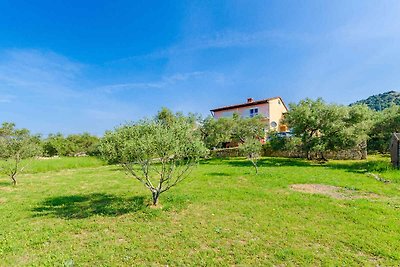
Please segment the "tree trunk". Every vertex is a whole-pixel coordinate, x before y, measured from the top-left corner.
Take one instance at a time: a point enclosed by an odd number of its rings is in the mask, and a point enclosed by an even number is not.
[[[321,158],[322,160],[326,162],[327,161],[328,161],[325,157],[323,152],[322,151],[320,152]]]
[[[157,191],[153,192],[152,193],[153,206],[157,206],[160,193]]]
[[[256,174],[258,174],[258,169],[257,164],[253,161],[251,161],[256,171]]]
[[[14,173],[11,177],[13,186],[16,186],[17,184],[16,176]]]

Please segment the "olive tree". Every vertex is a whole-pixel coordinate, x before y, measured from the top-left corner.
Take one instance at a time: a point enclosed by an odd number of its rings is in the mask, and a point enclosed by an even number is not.
[[[200,129],[202,134],[205,145],[210,149],[215,148],[222,147],[224,143],[228,143],[232,140],[233,128],[233,122],[232,118],[224,118],[216,119],[212,117],[207,117],[203,122]]]
[[[381,153],[387,153],[389,150],[389,145],[392,133],[396,132],[400,132],[400,106],[394,105],[380,112],[375,112],[375,119],[372,128],[370,132],[370,138],[368,141],[368,149],[371,151],[377,151]]]
[[[244,143],[246,139],[252,138],[261,139],[265,138],[265,132],[266,124],[264,118],[260,116],[256,116],[252,118],[244,118],[239,115],[234,113],[232,117],[228,117],[216,119],[211,117],[206,118],[203,122],[200,128],[203,138],[204,142],[208,148],[223,147],[224,144],[232,142],[239,144]]]
[[[195,128],[195,124],[191,118],[176,114],[172,116],[164,109],[156,118],[149,120],[144,120],[134,123],[124,125],[106,133],[100,144],[100,150],[105,159],[112,163],[120,163],[126,171],[151,191],[153,206],[158,204],[159,196],[185,179],[201,157],[205,155],[207,151],[198,133]]]
[[[263,116],[260,115],[249,118],[240,116],[240,115],[235,113],[232,118],[233,122],[232,140],[238,143],[243,143],[247,140],[251,140],[256,139],[260,140],[265,138],[266,133],[265,128],[266,130],[266,122]]]
[[[312,151],[320,154],[321,159],[326,160],[324,154],[327,151],[335,151],[352,148],[357,146],[361,146],[366,142],[371,124],[372,111],[365,105],[358,105],[350,107],[339,105],[325,103],[321,98],[314,100],[308,98],[300,101],[298,104],[290,104],[290,110],[285,116],[285,122],[292,129],[295,136],[301,139],[301,148],[310,160]]]
[[[248,160],[250,160],[255,169],[257,175],[258,173],[258,169],[257,162],[261,154],[262,150],[262,145],[259,139],[253,138],[247,138],[243,143],[239,145],[239,148],[243,154],[247,157]]]
[[[0,169],[1,173],[9,176],[14,186],[17,184],[17,177],[18,173],[22,172],[29,162],[25,160],[41,154],[40,138],[37,136],[32,136],[28,129],[16,129],[14,123],[9,123],[5,122],[0,129]]]

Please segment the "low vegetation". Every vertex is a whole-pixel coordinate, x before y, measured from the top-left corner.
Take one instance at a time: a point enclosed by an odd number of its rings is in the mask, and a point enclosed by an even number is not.
[[[84,161],[92,158],[56,158],[45,160],[35,160],[28,171],[20,176],[22,183],[17,187],[13,187],[5,176],[0,178],[0,265],[13,266],[63,266],[202,265],[363,265],[383,266],[400,264],[400,242],[399,207],[400,173],[391,169],[388,158],[375,156],[365,161],[332,161],[322,164],[300,159],[262,158],[258,161],[259,174],[255,175],[251,163],[244,158],[228,159],[214,159],[202,161],[189,177],[164,196],[162,209],[150,209],[151,200],[144,186],[132,182],[123,169],[115,165],[103,166],[101,162],[93,163],[92,167],[60,170],[60,166],[71,166],[71,161]],[[303,192],[293,189],[293,185],[326,185],[321,189],[339,190],[338,196],[316,190]],[[368,173],[376,174],[390,182],[378,181]],[[45,169],[41,164],[48,164]]]

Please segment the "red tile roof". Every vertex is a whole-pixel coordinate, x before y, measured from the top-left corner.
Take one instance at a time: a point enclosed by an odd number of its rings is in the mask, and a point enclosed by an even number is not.
[[[278,99],[280,99],[282,103],[285,107],[287,110],[287,107],[283,101],[281,97],[271,97],[273,98],[262,99],[264,100],[259,100],[251,102],[248,102],[240,104],[233,105],[221,107],[210,110],[212,112],[227,110],[237,108],[243,107],[250,106],[267,103],[271,100]]]

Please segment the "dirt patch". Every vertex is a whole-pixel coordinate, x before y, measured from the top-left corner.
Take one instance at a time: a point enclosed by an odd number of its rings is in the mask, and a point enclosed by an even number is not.
[[[291,189],[298,192],[314,194],[320,194],[332,197],[338,199],[350,199],[371,198],[379,198],[379,195],[372,193],[364,192],[356,190],[351,190],[346,188],[329,185],[317,184],[294,184],[289,186]]]

